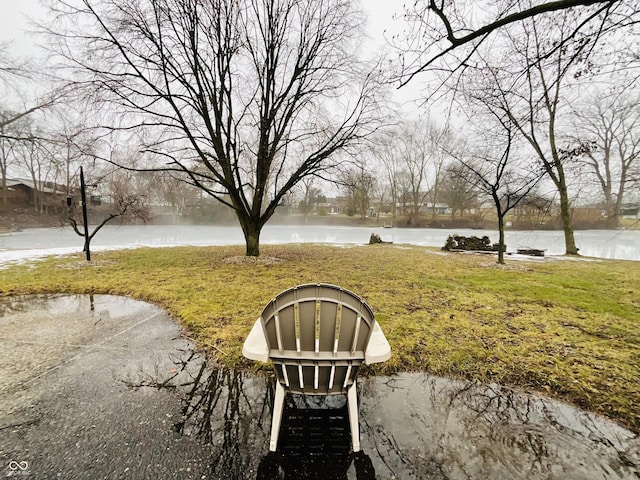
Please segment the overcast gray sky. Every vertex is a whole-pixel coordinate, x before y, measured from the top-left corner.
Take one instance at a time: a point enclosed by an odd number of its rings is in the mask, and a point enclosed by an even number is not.
[[[12,41],[17,50],[22,54],[31,47],[32,39],[25,33],[28,26],[27,15],[41,15],[42,9],[38,0],[22,0],[18,1],[12,0],[0,0],[0,40],[5,41]]]
[[[36,40],[28,33],[29,27],[28,17],[33,17],[37,18],[43,15],[44,9],[41,5],[41,0],[0,0],[0,41],[11,41],[13,54],[18,57],[33,55],[37,55]],[[387,0],[361,0],[361,5],[368,17],[368,34],[370,38],[369,48],[377,50],[383,47],[385,30],[391,31],[401,29],[401,21],[393,21],[393,16],[402,12],[402,2]],[[397,101],[405,105],[404,109],[411,112],[416,110],[411,101],[418,96],[416,92],[419,88],[418,81],[416,84],[395,93]]]

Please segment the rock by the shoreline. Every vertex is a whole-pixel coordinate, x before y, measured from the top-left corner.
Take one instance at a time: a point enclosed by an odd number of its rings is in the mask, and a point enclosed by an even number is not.
[[[375,244],[383,244],[394,243],[392,242],[387,242],[382,240],[379,234],[373,233],[372,233],[370,237],[369,243],[370,245]]]

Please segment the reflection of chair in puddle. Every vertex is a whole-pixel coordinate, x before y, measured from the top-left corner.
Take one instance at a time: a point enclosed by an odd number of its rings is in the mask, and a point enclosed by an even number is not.
[[[347,480],[349,468],[353,462],[357,480],[376,480],[375,473],[371,460],[363,451],[347,454],[340,459],[329,457],[320,459],[304,461],[300,463],[300,459],[293,459],[271,452],[263,458],[259,465],[256,480],[278,480],[291,479],[322,480]]]
[[[355,294],[337,286],[325,284],[308,284],[292,288],[281,293],[266,306],[244,344],[243,353],[248,359],[273,362],[277,381],[273,413],[270,443],[270,451],[276,451],[286,392],[304,395],[346,395],[352,447],[354,452],[360,451],[356,380],[359,367],[362,363],[369,364],[387,360],[391,353],[389,345],[377,323],[369,306]]]
[[[284,409],[277,452],[269,452],[262,460],[258,469],[257,480],[288,479],[299,479],[346,480],[350,469],[355,470],[357,480],[375,480],[375,472],[370,458],[363,451],[351,453],[351,441],[348,428],[348,414],[345,402],[336,401],[336,397],[296,397],[290,397]]]

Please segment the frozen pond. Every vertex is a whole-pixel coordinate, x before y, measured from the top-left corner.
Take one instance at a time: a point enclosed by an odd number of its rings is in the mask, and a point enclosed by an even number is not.
[[[262,230],[261,244],[320,243],[353,245],[367,243],[371,233],[379,233],[383,240],[401,244],[442,247],[449,234],[488,236],[492,242],[497,242],[498,236],[496,231],[485,230],[359,227],[324,225],[268,225]],[[242,230],[236,226],[204,226],[170,225],[128,226],[109,225],[98,233],[91,244],[93,251],[147,246],[154,247],[189,245],[244,245]],[[82,239],[69,228],[41,228],[0,235],[0,264],[18,260],[38,258],[43,256],[78,252],[82,251]],[[640,230],[589,230],[576,232],[576,241],[582,255],[601,258],[633,260],[640,260]],[[562,231],[506,231],[506,243],[509,252],[514,252],[519,248],[532,248],[546,250],[546,255],[562,255],[564,251],[564,239]]]

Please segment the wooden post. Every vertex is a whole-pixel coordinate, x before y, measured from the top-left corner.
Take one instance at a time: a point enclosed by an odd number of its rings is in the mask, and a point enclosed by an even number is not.
[[[82,210],[84,229],[84,248],[86,255],[86,260],[89,261],[91,260],[89,241],[88,223],[87,216],[86,193],[85,181],[84,180],[83,168],[84,167],[80,166],[80,174],[81,192]]]

